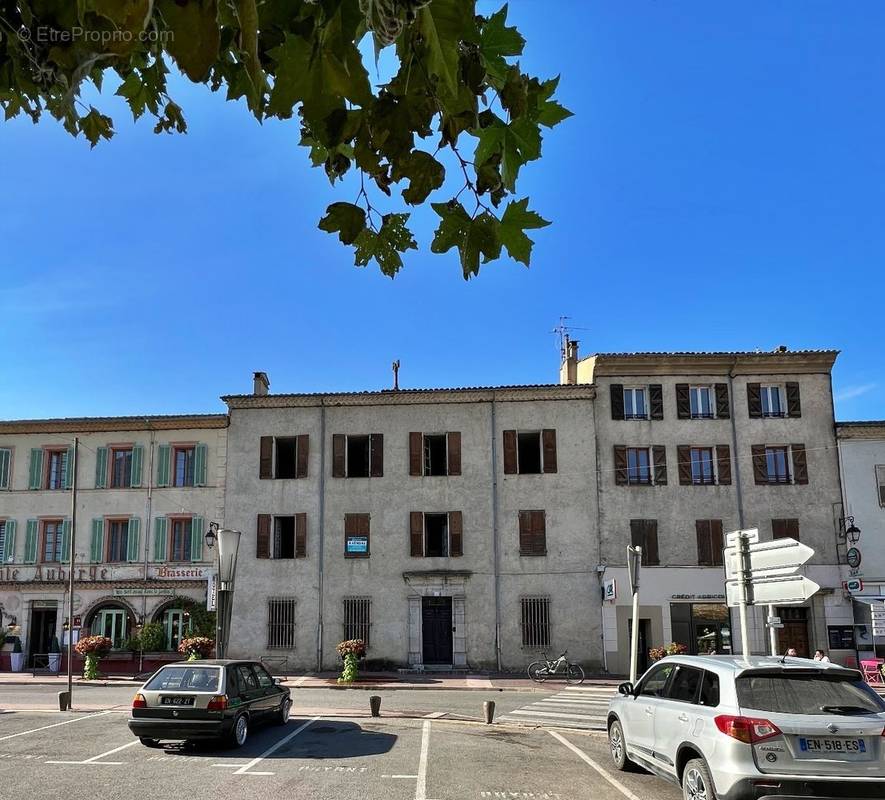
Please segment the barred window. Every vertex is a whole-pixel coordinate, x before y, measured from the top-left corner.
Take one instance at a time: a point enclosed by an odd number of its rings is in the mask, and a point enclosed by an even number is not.
[[[268,599],[268,628],[267,649],[295,649],[296,601],[295,597],[273,597]]]
[[[550,646],[551,639],[550,632],[550,599],[546,597],[523,597],[521,601],[522,646],[526,648],[545,648]]]
[[[344,640],[362,639],[368,648],[370,641],[371,617],[371,598],[363,596],[345,596],[343,600],[343,610],[344,614],[343,635]]]

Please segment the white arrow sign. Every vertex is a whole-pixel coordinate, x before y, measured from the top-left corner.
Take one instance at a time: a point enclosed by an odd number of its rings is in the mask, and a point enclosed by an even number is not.
[[[752,528],[754,529],[739,530],[726,533],[725,542],[726,547],[730,548],[736,545],[738,536],[743,533],[751,543],[758,542],[759,538],[758,528]]]
[[[748,589],[747,605],[789,604],[804,602],[820,589],[819,585],[804,576],[796,575],[783,577],[769,577],[753,580]],[[741,603],[741,596],[740,583],[736,581],[728,581],[726,585],[726,595],[728,607],[738,607]]]
[[[814,550],[792,538],[783,538],[767,542],[757,542],[749,545],[749,565],[751,573],[751,580],[758,578],[793,574],[799,566],[807,562],[814,554]],[[727,579],[737,578],[740,571],[739,557],[736,548],[729,548],[724,551],[725,570]]]

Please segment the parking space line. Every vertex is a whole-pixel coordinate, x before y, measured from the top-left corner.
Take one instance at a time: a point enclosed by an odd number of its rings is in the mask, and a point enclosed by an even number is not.
[[[613,777],[605,770],[585,753],[558,733],[554,731],[548,731],[548,733],[572,751],[587,764],[592,768],[604,779],[625,796],[629,800],[639,800],[641,799]]]
[[[417,779],[419,775],[410,775],[396,774],[392,775],[384,774],[380,777],[388,779]]]
[[[126,762],[104,762],[100,760],[105,757],[126,749],[140,743],[137,739],[126,744],[85,760],[79,761],[65,761],[51,760],[43,763],[50,764],[79,765],[120,765]]]
[[[419,758],[419,765],[417,777],[415,800],[427,800],[426,789],[427,763],[428,759],[430,732],[431,724],[430,720],[425,720],[423,724],[422,731],[421,748]]]
[[[64,725],[70,724],[110,713],[109,711],[103,711],[98,713],[67,720],[61,722],[11,734],[0,737],[1,741],[29,734]]]
[[[320,718],[320,716],[316,716],[304,723],[293,732],[274,744],[260,755],[238,769],[233,773],[234,775],[253,774],[261,774],[270,775],[275,774],[270,772],[264,773],[250,773],[249,770],[283,746]]]
[[[438,719],[443,717],[449,712],[440,711],[435,712],[431,712],[424,715],[424,719]]]

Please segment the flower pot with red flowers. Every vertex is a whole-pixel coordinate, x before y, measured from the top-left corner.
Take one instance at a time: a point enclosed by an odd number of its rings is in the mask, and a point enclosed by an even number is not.
[[[366,655],[366,645],[363,639],[355,639],[341,642],[337,645],[336,649],[338,654],[343,660],[344,664],[341,676],[337,679],[339,683],[351,683],[355,681],[358,675],[358,660]]]
[[[197,636],[188,638],[182,639],[178,647],[178,652],[183,655],[187,656],[186,661],[192,661],[199,660],[210,656],[214,648],[214,641],[207,637]]]
[[[110,653],[113,644],[110,638],[98,635],[81,638],[74,646],[75,651],[84,657],[84,670],[83,677],[87,680],[93,680],[99,677],[98,667],[100,659],[106,656]]]
[[[654,662],[658,661],[670,655],[680,655],[686,653],[688,648],[684,645],[672,642],[669,644],[661,647],[651,648],[649,651],[649,657]]]

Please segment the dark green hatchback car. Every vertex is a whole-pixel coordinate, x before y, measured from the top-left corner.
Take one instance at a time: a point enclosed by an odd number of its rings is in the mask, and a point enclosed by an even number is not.
[[[234,747],[241,747],[247,740],[250,727],[265,721],[283,725],[288,721],[291,704],[290,692],[258,662],[226,660],[202,660],[164,665],[135,694],[128,724],[131,731],[147,746],[158,746],[161,740],[196,740],[219,739]]]

